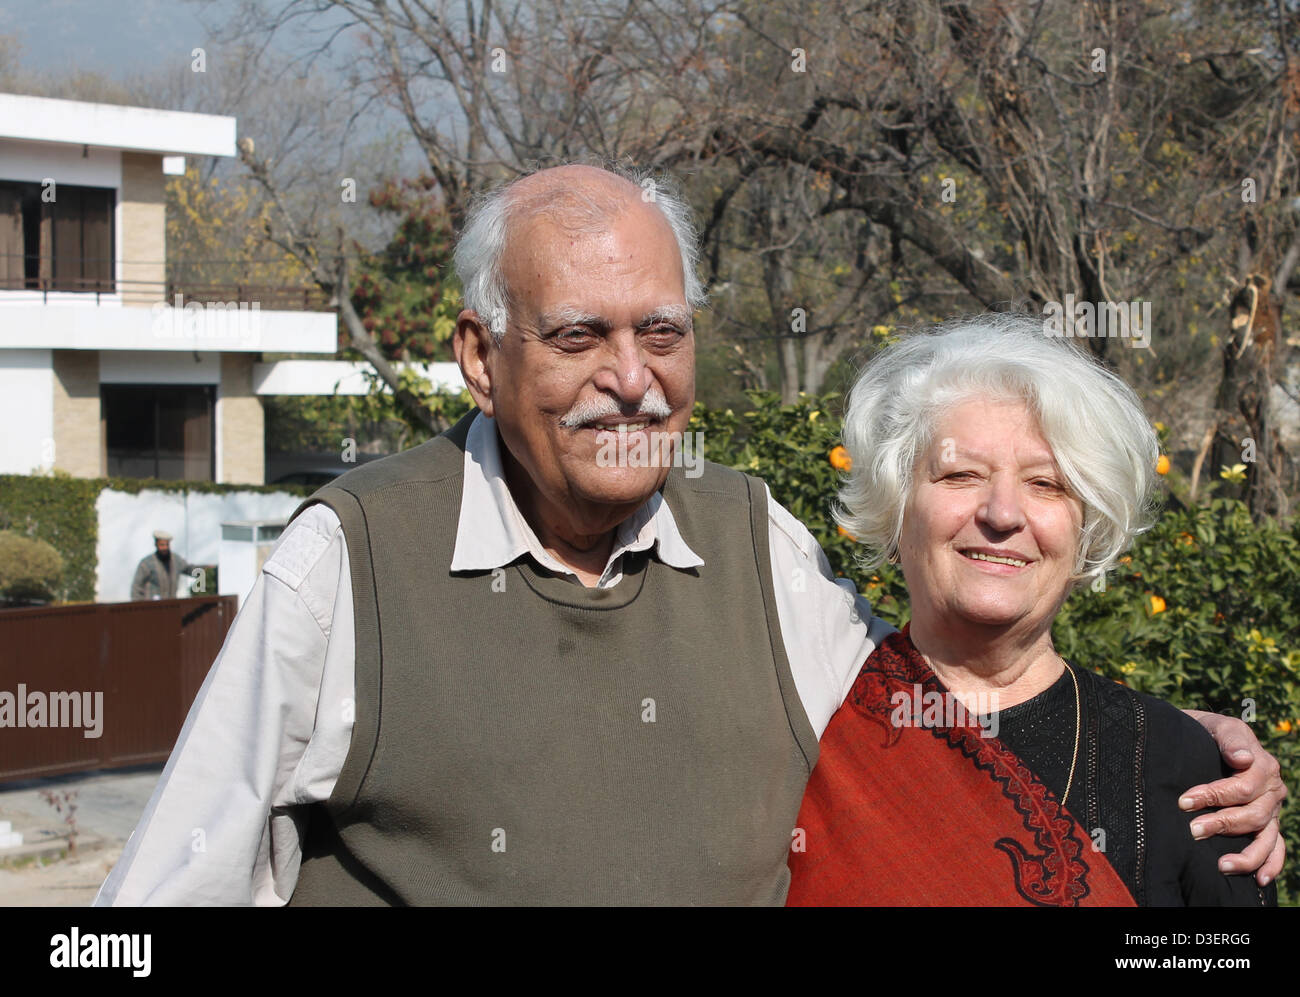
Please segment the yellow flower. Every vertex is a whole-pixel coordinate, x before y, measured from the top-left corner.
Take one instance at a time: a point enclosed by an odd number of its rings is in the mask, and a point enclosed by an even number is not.
[[[1130,661],[1121,666],[1121,671],[1125,674],[1133,674],[1138,668],[1137,663]]]
[[[1166,610],[1166,604],[1164,599],[1155,595],[1150,595],[1150,602],[1152,615],[1158,614]]]
[[[1293,730],[1293,723],[1288,720],[1284,720],[1277,724],[1274,729],[1277,733],[1288,734]]]
[[[1246,476],[1246,466],[1243,464],[1236,464],[1230,468],[1225,465],[1221,466],[1220,477],[1227,481],[1237,483],[1244,481]]]
[[[1154,423],[1154,428],[1159,432],[1164,432],[1167,426],[1162,422],[1158,421]]]
[[[1190,546],[1194,545],[1195,539],[1193,535],[1187,532],[1180,532],[1178,542],[1181,545]]]
[[[848,539],[853,542],[856,542],[856,537],[851,534],[841,526],[837,526],[837,531],[839,535]]]
[[[830,464],[838,470],[845,471],[851,470],[852,464],[852,459],[846,448],[841,445],[837,445],[829,453]]]
[[[1156,466],[1157,473],[1161,475],[1167,474],[1170,469],[1170,462],[1169,457],[1163,454],[1159,456]]]

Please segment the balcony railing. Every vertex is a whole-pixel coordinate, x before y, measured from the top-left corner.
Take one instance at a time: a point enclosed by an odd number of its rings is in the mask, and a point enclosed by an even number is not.
[[[205,285],[168,281],[166,285],[166,301],[173,303],[178,295],[185,301],[208,302],[240,302],[259,303],[261,308],[272,310],[299,311],[331,311],[330,297],[317,286],[273,286],[253,284],[215,284]]]
[[[61,275],[23,276],[5,275],[6,266],[0,265],[0,291],[23,291],[38,293],[44,303],[52,296],[85,295],[85,300],[100,304],[107,298],[115,304],[125,301],[133,304],[163,302],[175,305],[179,296],[181,303],[240,303],[257,304],[261,309],[291,311],[332,311],[329,296],[314,285],[267,284],[254,281],[235,280],[214,282],[209,279],[190,279],[173,272],[164,280],[123,279]],[[65,260],[55,264],[84,272],[103,268],[101,260]],[[124,260],[120,266],[129,271],[132,267],[147,266],[157,269],[157,263],[143,264]],[[0,264],[6,262],[0,253]]]

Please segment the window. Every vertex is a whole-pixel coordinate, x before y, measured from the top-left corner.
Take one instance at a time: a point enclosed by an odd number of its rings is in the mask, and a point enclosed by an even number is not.
[[[39,183],[0,181],[0,289],[25,289],[106,292],[114,291],[113,223],[115,190],[60,184],[53,186],[54,200],[47,200],[43,195],[47,188]]]
[[[214,387],[201,385],[171,386],[132,385],[102,385],[101,396],[108,475],[121,477],[214,481]]]

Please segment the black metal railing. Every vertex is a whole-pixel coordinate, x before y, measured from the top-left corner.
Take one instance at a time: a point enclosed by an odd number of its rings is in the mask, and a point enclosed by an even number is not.
[[[315,285],[275,284],[250,280],[215,281],[181,276],[168,266],[169,274],[164,280],[119,279],[101,276],[73,276],[66,274],[29,275],[6,275],[0,265],[0,291],[23,291],[40,293],[42,301],[48,301],[50,295],[71,293],[85,295],[99,304],[104,297],[127,297],[176,304],[179,297],[181,303],[240,303],[257,304],[261,309],[295,311],[331,311],[330,296]],[[96,269],[87,265],[105,262],[87,259],[57,262],[84,271]],[[146,265],[123,261],[122,266]],[[0,253],[0,262],[6,258]]]

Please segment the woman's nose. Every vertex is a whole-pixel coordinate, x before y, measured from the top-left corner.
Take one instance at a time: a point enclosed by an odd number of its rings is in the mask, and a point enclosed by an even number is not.
[[[1026,521],[1025,514],[1017,482],[1009,475],[995,475],[988,485],[978,511],[979,518],[993,530],[1004,533],[1011,532],[1024,526]]]

